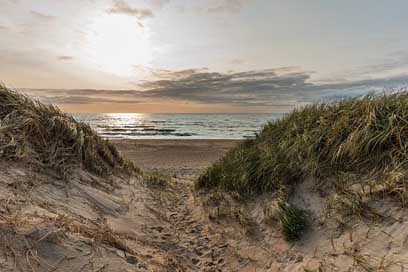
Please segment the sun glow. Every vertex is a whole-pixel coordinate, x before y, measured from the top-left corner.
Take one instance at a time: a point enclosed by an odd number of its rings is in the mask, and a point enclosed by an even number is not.
[[[127,16],[115,15],[109,15],[101,16],[93,20],[88,29],[88,45],[84,58],[86,62],[97,67],[97,69],[120,76],[129,76],[135,73],[134,67],[140,65],[148,65],[152,59],[152,50],[149,38],[149,30],[139,24],[135,18]]]

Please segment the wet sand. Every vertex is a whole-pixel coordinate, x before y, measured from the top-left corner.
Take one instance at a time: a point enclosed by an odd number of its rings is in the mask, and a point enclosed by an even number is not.
[[[147,139],[141,139],[139,140],[117,140],[113,141],[123,155],[127,158],[134,161],[136,165],[146,170],[157,170],[168,174],[181,176],[198,174],[201,171],[223,156],[227,151],[239,143],[239,140],[187,140]]]

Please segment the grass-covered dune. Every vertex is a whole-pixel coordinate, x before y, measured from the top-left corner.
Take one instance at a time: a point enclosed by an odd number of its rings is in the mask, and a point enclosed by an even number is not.
[[[81,167],[86,170],[99,175],[106,175],[111,173],[115,170],[130,170],[133,166],[122,158],[114,146],[106,140],[101,138],[86,124],[78,122],[71,117],[63,113],[57,108],[51,105],[43,104],[26,96],[0,85],[0,158],[12,160],[24,161],[35,167],[54,170],[58,174],[65,177],[73,169]]]
[[[289,188],[308,177],[312,177],[321,185],[333,185],[344,184],[348,181],[364,181],[381,186],[385,192],[396,195],[403,204],[408,203],[408,185],[406,181],[408,165],[408,92],[399,92],[394,94],[370,95],[363,97],[346,99],[338,102],[313,104],[294,111],[281,119],[268,123],[255,139],[246,140],[213,165],[200,177],[196,184],[196,188],[211,188],[237,192],[243,195],[250,195],[277,190],[287,192]]]

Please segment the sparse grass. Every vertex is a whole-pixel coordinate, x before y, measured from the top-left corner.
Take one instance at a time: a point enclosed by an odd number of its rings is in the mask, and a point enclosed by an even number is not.
[[[100,175],[107,175],[116,170],[124,170],[133,171],[138,169],[133,164],[123,159],[115,148],[110,142],[99,137],[87,124],[78,122],[71,117],[63,113],[55,106],[43,104],[4,86],[0,84],[0,158],[8,160],[17,160],[26,162],[41,169],[46,168],[51,169],[63,177],[69,175],[72,169],[81,167],[93,173]]]
[[[408,91],[400,92],[386,95],[368,95],[363,97],[346,99],[335,103],[323,103],[310,105],[292,112],[281,119],[268,123],[256,138],[247,140],[232,150],[224,157],[211,166],[196,182],[196,188],[210,188],[238,192],[242,195],[251,195],[279,190],[286,190],[307,177],[312,177],[320,184],[335,181],[330,185],[335,188],[336,178],[343,173],[352,174],[356,178],[350,182],[358,182],[365,180],[375,180],[377,184],[382,184],[385,188],[384,192],[393,195],[404,204],[408,203],[408,188],[406,181],[408,166]]]
[[[304,232],[308,225],[307,218],[307,212],[304,210],[291,205],[281,205],[281,210],[279,214],[279,219],[281,227],[281,231],[283,236],[285,240],[291,242],[299,240]]]
[[[149,187],[165,187],[168,185],[171,178],[172,177],[170,177],[158,172],[146,172],[144,173],[143,174],[144,180],[144,184]]]

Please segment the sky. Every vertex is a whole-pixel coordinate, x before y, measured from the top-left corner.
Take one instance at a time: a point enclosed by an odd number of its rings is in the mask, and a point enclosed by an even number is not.
[[[55,103],[67,112],[285,112],[316,101],[329,101],[345,97],[362,95],[370,91],[389,91],[404,88],[408,83],[408,24],[408,0],[330,0],[89,0],[0,0],[0,82],[48,103]]]

